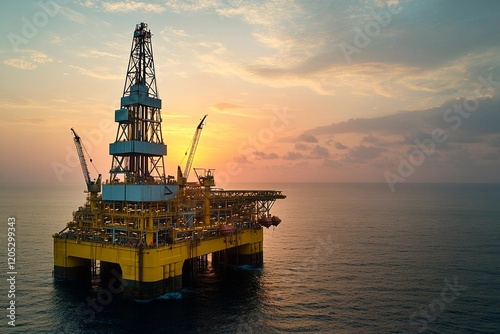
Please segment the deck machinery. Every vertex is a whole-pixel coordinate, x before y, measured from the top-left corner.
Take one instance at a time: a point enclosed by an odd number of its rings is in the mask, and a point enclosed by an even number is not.
[[[109,180],[102,183],[101,194],[101,179],[91,182],[86,166],[82,166],[87,184],[87,198],[85,204],[73,213],[73,218],[62,231],[53,235],[54,247],[54,277],[64,279],[74,279],[90,276],[98,263],[102,278],[111,273],[120,275],[124,295],[139,298],[151,298],[170,291],[181,289],[200,261],[205,261],[210,253],[214,262],[260,265],[263,261],[263,229],[258,221],[270,219],[270,210],[275,200],[285,198],[281,191],[243,190],[223,190],[215,188],[214,170],[208,169],[196,169],[198,182],[177,181],[173,176],[165,176],[164,157],[167,153],[161,130],[162,120],[160,112],[162,104],[157,91],[150,31],[144,22],[135,27],[121,106],[115,113],[115,121],[118,125],[116,140],[108,146],[112,161]]]

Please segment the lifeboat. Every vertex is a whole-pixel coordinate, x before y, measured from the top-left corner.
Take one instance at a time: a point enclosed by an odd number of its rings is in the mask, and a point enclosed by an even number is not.
[[[281,223],[282,220],[278,217],[277,216],[273,216],[271,219],[272,225],[277,226]]]
[[[236,232],[236,228],[235,226],[223,224],[223,225],[220,226],[219,231],[221,235],[225,236],[230,235]]]
[[[260,225],[265,227],[268,228],[272,225],[273,225],[271,217],[267,217],[263,216],[264,217],[259,218],[258,222]]]

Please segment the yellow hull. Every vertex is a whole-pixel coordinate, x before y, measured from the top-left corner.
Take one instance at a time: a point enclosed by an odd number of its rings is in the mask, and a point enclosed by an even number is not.
[[[230,236],[217,236],[201,240],[190,240],[160,247],[136,247],[92,242],[54,236],[54,273],[57,278],[73,279],[90,272],[91,260],[97,260],[105,263],[118,265],[122,280],[123,290],[125,295],[141,298],[149,298],[182,288],[183,267],[189,266],[189,260],[199,258],[209,254],[215,254],[219,258],[223,255],[225,262],[258,265],[262,264],[263,244],[263,231],[260,227],[251,229],[242,229]]]

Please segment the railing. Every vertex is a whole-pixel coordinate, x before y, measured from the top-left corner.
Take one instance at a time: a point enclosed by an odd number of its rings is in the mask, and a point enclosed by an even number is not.
[[[233,198],[237,199],[237,198],[253,200],[268,200],[283,199],[287,197],[281,193],[283,191],[265,190],[214,190],[210,193],[211,198],[218,199],[218,198],[223,199]]]

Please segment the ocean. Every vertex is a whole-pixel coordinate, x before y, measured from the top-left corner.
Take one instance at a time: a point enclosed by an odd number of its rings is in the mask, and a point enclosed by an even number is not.
[[[0,246],[2,250],[0,294],[3,302],[0,333],[380,333],[500,333],[500,184],[401,184],[393,194],[386,184],[333,184],[269,183],[265,184],[233,184],[232,189],[261,189],[282,190],[288,198],[276,202],[271,212],[283,220],[279,227],[264,230],[264,265],[259,268],[248,266],[229,266],[216,270],[210,266],[201,274],[196,285],[152,300],[142,301],[125,299],[119,294],[106,294],[106,303],[88,307],[104,287],[97,279],[87,284],[58,281],[52,277],[53,261],[52,234],[63,229],[75,210],[84,203],[83,185],[0,185]],[[15,217],[16,266],[15,285],[15,328],[9,325],[8,295],[7,238],[9,217]]]

